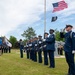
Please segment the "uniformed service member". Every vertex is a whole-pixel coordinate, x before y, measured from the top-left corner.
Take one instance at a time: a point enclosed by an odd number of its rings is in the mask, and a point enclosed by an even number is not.
[[[49,30],[50,35],[46,41],[47,43],[47,48],[49,56],[50,64],[49,68],[50,67],[51,68],[55,68],[55,61],[54,57],[55,45],[55,35],[53,34],[54,32],[54,30],[52,29]]]
[[[40,34],[38,37],[38,62],[41,63],[42,63],[42,41],[43,43],[42,36]]]
[[[34,39],[34,61],[37,62],[37,57],[38,45],[38,38],[36,36]]]
[[[30,57],[29,52],[29,41],[27,41],[26,46],[26,47],[27,59],[31,58]]]
[[[3,44],[2,46],[2,55],[4,51],[4,49]]]
[[[29,44],[29,51],[30,59],[32,59],[32,39],[30,39],[29,42],[28,46]]]
[[[44,34],[43,44],[43,48],[44,60],[44,65],[48,65],[48,58],[47,53],[48,53],[47,49],[46,45],[47,46],[46,40],[48,39],[48,33],[46,31]]]
[[[3,45],[1,46],[3,46],[3,50],[5,51],[2,52],[6,53],[7,51],[7,47],[6,42],[3,41]]]
[[[31,38],[29,44],[30,55],[30,59],[34,61],[34,38]]]
[[[11,47],[9,45],[8,50],[10,54],[11,52]]]
[[[65,38],[65,42],[64,47],[65,55],[68,66],[69,66],[68,73],[67,75],[75,75],[75,66],[74,61],[75,47],[75,33],[73,32],[72,31],[73,26],[71,25],[66,25],[65,30],[67,31],[64,35],[64,31],[62,31],[60,32],[60,36],[61,38]]]
[[[32,58],[33,62],[35,59],[35,55],[34,54],[35,50],[34,47],[35,45],[34,44],[35,38],[33,38],[31,44],[32,42]]]
[[[23,52],[24,44],[21,38],[19,42],[20,46],[20,57],[23,58]]]

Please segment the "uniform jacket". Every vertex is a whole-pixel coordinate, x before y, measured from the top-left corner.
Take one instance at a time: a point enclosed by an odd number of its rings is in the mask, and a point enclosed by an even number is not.
[[[38,40],[34,41],[34,50],[36,50],[37,52],[38,48],[38,41],[36,41]]]
[[[51,50],[55,51],[55,36],[56,35],[52,34],[46,39],[47,46],[47,50]]]
[[[29,42],[29,48],[30,50],[34,50],[34,42]]]
[[[64,51],[67,52],[72,52],[72,50],[75,50],[75,33],[71,31],[69,32],[68,32],[64,34],[65,33],[60,33],[60,37],[63,38],[65,38]],[[71,38],[71,34],[72,32],[72,36]]]
[[[43,41],[43,51],[47,51],[47,44],[46,40],[49,38],[47,36]]]
[[[43,44],[43,40],[41,39],[39,40],[38,41],[38,49],[42,49]]]

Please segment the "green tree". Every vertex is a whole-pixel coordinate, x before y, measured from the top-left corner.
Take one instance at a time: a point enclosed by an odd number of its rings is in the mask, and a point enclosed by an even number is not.
[[[26,38],[26,40],[30,40],[28,39],[32,38],[36,36],[35,31],[32,27],[27,27],[29,28],[25,31],[23,32],[25,33],[21,34],[22,36]]]
[[[15,45],[17,41],[16,37],[12,36],[10,36],[9,40],[12,44],[12,47],[15,48]]]
[[[57,30],[55,30],[55,33],[56,41],[64,41],[64,39],[62,38],[60,38],[60,32]]]

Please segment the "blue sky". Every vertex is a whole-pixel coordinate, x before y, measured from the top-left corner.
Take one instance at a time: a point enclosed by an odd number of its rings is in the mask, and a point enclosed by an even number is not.
[[[9,38],[11,35],[16,37],[19,41],[20,38],[24,39],[21,35],[24,31],[25,30],[29,27],[33,27],[37,35],[38,37],[38,35],[42,35],[43,37],[44,29],[44,0],[0,0],[0,36],[6,36],[9,40]],[[52,13],[53,9],[52,3],[58,2],[63,0],[46,0],[46,16],[47,14],[46,19],[46,32],[48,32],[50,28],[57,29],[59,30],[65,27],[67,25],[65,24],[70,24],[74,26],[74,29],[73,30],[75,31],[75,7],[74,8],[75,4],[75,0],[66,0],[64,1],[68,4],[68,8],[58,12]],[[51,22],[52,15],[53,16],[58,16],[58,17],[57,21],[53,22]]]

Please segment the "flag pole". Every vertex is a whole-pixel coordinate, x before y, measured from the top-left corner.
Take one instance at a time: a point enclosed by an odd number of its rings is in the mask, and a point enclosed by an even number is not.
[[[44,0],[44,34],[46,31],[46,0]]]

